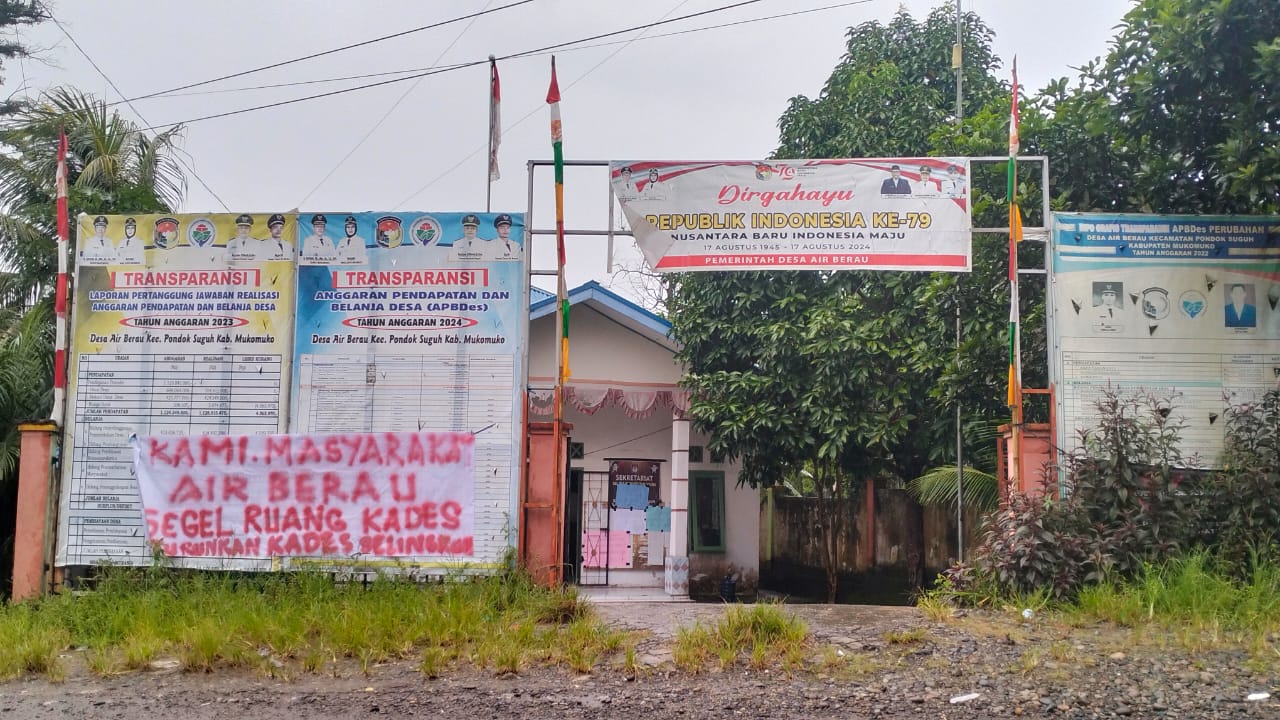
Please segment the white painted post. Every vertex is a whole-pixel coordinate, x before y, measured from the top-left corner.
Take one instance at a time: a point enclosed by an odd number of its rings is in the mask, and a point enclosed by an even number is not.
[[[664,586],[668,595],[687,596],[689,589],[688,582],[689,569],[688,554],[688,491],[690,426],[688,420],[681,416],[678,411],[673,413],[672,433],[671,520],[668,549],[664,563]]]

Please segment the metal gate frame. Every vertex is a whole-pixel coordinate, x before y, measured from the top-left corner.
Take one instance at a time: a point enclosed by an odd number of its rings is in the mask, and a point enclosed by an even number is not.
[[[609,582],[609,570],[608,561],[610,549],[610,532],[609,473],[605,471],[584,471],[582,480],[581,507],[581,536],[573,541],[580,543],[581,550],[577,577],[579,586],[607,586]],[[603,558],[603,565],[588,567],[587,562],[590,550],[595,557]],[[602,542],[598,539],[594,545],[588,545],[587,532],[601,532],[595,538],[602,538]]]
[[[1044,358],[1048,387],[1039,389],[1022,388],[1023,395],[1048,395],[1050,436],[1056,440],[1056,398],[1053,355],[1056,349],[1053,343],[1056,321],[1052,296],[1052,276],[1048,269],[1051,258],[1051,216],[1049,186],[1049,159],[1047,155],[1019,156],[1014,159],[1018,163],[1040,163],[1041,225],[1023,227],[1023,242],[1039,242],[1043,247],[1044,266],[1037,268],[1017,268],[1018,275],[1045,275],[1044,299],[1046,310],[1046,354]],[[525,217],[527,239],[525,251],[531,261],[533,237],[538,236],[556,236],[557,230],[553,227],[539,229],[534,223],[535,171],[537,167],[555,167],[553,160],[528,160],[527,165],[527,205]],[[612,272],[613,245],[615,236],[634,237],[630,230],[614,230],[615,196],[611,182],[606,181],[608,229],[564,229],[564,236],[591,236],[607,238],[607,272]],[[536,270],[530,261],[525,286],[525,307],[529,308],[533,276],[558,276],[558,270]],[[564,160],[563,167],[609,167],[611,160]],[[1009,156],[978,156],[968,158],[971,166],[976,163],[1008,163]],[[994,234],[1008,234],[1009,227],[971,227],[971,233]],[[962,473],[963,464],[961,431],[957,420],[957,470]],[[530,341],[527,327],[523,363],[527,384]],[[584,511],[583,530],[588,528],[585,511],[589,473],[584,473]],[[963,549],[963,518],[957,502],[958,535]],[[957,304],[956,314],[957,334],[961,320],[960,309]],[[969,184],[969,201],[972,208],[972,175]],[[603,584],[608,584],[608,570],[606,561]],[[608,529],[607,513],[602,527]],[[530,384],[527,389],[548,389],[541,386],[536,388]],[[584,585],[584,575],[579,575],[579,582]]]

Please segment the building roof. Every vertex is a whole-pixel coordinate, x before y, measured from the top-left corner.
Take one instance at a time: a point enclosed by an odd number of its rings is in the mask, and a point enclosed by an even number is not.
[[[672,325],[669,321],[612,291],[593,280],[569,290],[568,297],[571,306],[586,303],[606,317],[674,351],[679,345],[671,336]],[[555,295],[537,288],[532,288],[530,314],[530,321],[556,313]]]

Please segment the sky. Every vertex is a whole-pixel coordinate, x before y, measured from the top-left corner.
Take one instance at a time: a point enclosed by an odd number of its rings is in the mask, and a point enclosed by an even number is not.
[[[475,66],[339,95],[187,124],[181,142],[184,159],[212,193],[190,174],[182,212],[224,211],[216,193],[232,212],[321,211],[477,211],[486,209],[489,55],[509,55],[730,5],[736,0],[535,0],[474,18],[302,62],[117,106],[142,126],[162,128],[195,118],[390,79],[395,76],[257,89],[247,88],[481,61]],[[749,160],[765,158],[778,144],[777,121],[793,95],[816,96],[844,52],[844,35],[851,25],[890,19],[901,7],[921,19],[939,2],[880,0],[761,0],[732,9],[586,43],[597,47],[556,50],[566,159],[584,161],[635,160]],[[4,95],[33,96],[58,85],[71,85],[112,102],[195,83],[510,4],[518,0],[378,0],[314,2],[299,0],[53,0],[54,22],[23,30],[20,40],[38,49],[38,57],[4,66]],[[995,31],[994,51],[1006,64],[1016,54],[1021,84],[1035,89],[1104,53],[1131,0],[961,0],[964,11],[976,13]],[[502,92],[501,178],[491,187],[493,212],[525,212],[529,205],[528,160],[550,160],[547,55],[499,61]],[[572,230],[608,228],[608,192],[605,168],[570,168],[566,175],[566,226]],[[567,278],[570,288],[594,278],[626,295],[634,294],[625,276],[610,277],[605,238],[579,236],[568,238]],[[535,172],[533,229],[554,228],[553,181],[548,167]],[[554,238],[539,236],[534,240],[533,267],[554,270]],[[844,7],[665,37],[654,36],[833,5]],[[614,263],[635,266],[640,257],[629,237],[615,241]],[[554,289],[554,279],[538,278],[535,284]]]

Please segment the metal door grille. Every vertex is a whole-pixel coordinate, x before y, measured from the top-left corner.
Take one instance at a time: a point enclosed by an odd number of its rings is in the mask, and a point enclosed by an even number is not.
[[[581,544],[580,563],[578,577],[580,586],[599,586],[608,585],[609,579],[608,559],[610,550],[609,545],[609,474],[605,472],[584,472],[582,484],[582,534],[575,540]]]

